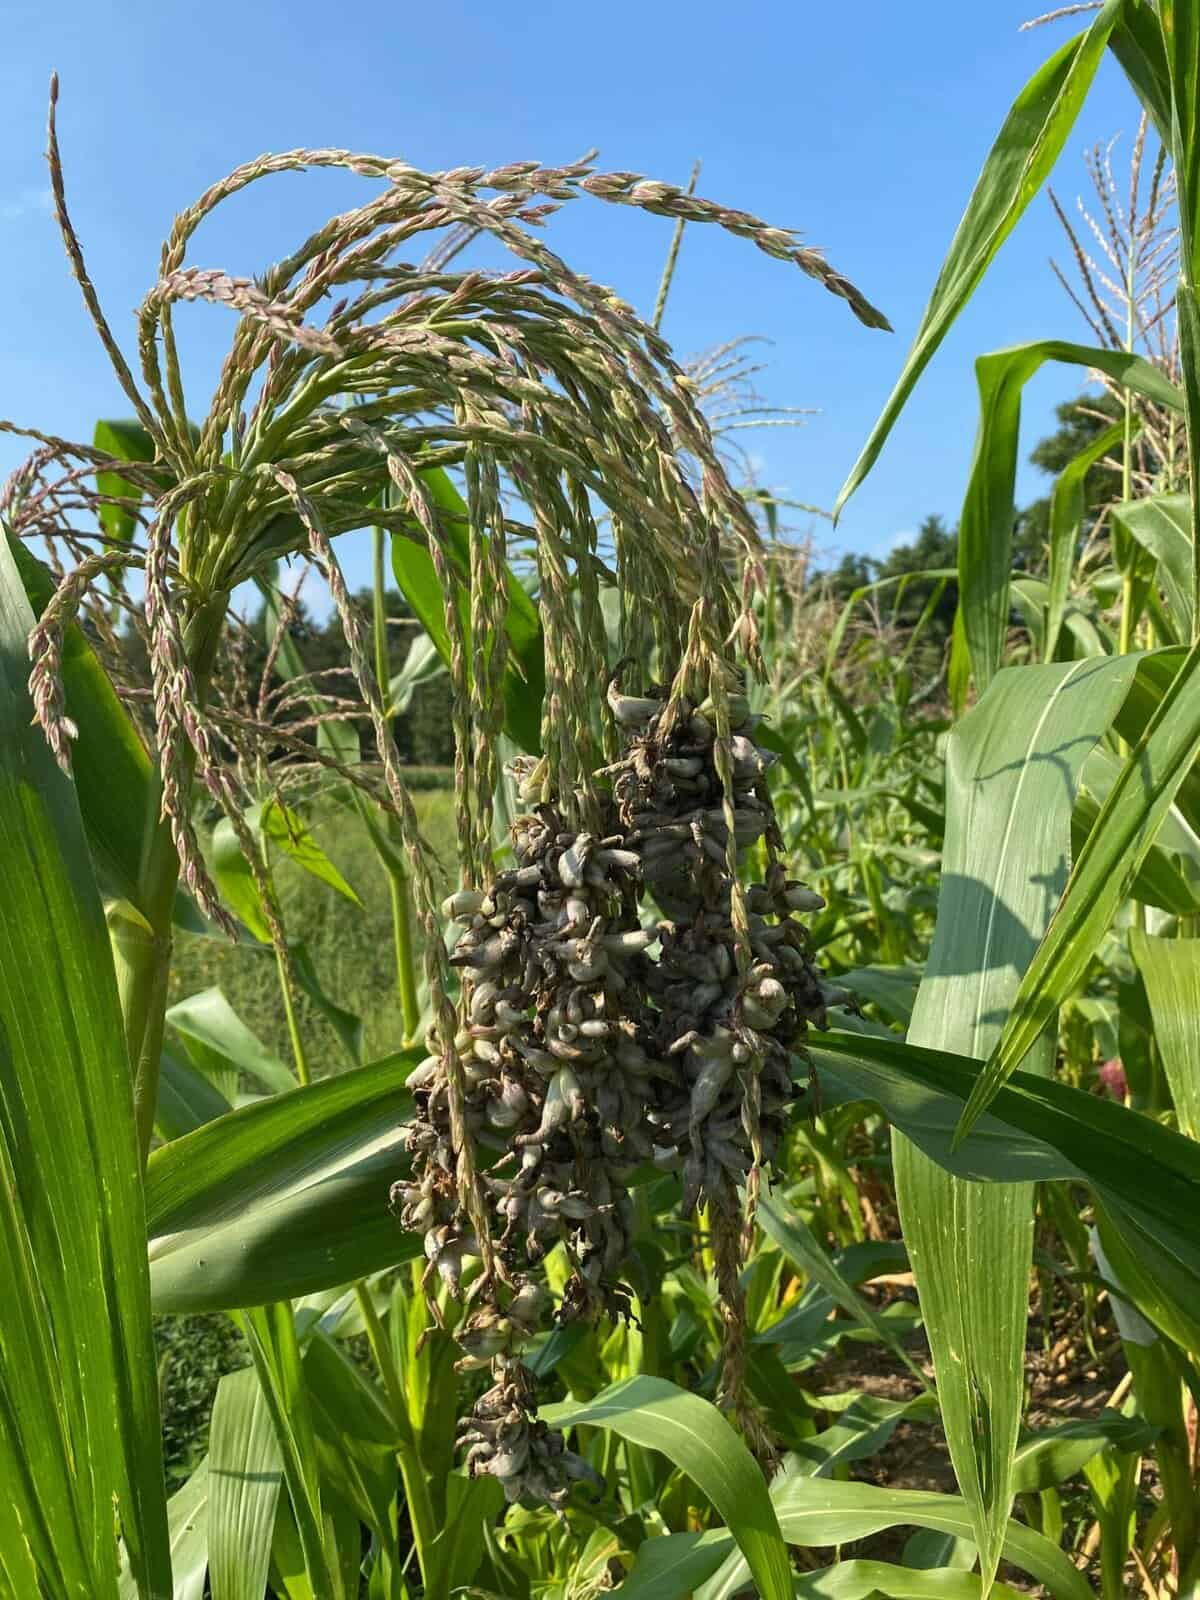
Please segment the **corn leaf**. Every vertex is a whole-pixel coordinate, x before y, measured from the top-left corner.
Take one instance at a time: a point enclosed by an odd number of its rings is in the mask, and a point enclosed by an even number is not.
[[[167,1507],[174,1586],[170,1600],[204,1600],[208,1562],[208,1463],[206,1457],[199,1464],[183,1487],[170,1498]],[[123,1563],[120,1582],[120,1600],[138,1600],[138,1592],[126,1559]]]
[[[1049,537],[1049,576],[1043,660],[1053,661],[1066,609],[1070,583],[1082,533],[1086,476],[1092,466],[1125,438],[1123,421],[1103,431],[1071,460],[1057,477],[1051,495]],[[1140,426],[1140,419],[1134,417],[1131,425],[1135,433]]]
[[[1200,1145],[1114,1102],[1023,1072],[1014,1074],[965,1138],[954,1142],[958,1110],[977,1080],[979,1063],[886,1037],[829,1032],[810,1050],[828,1097],[873,1101],[925,1154],[956,1176],[990,1183],[1064,1179],[1088,1184],[1138,1268],[1138,1281],[1122,1278],[1140,1311],[1173,1338],[1170,1307],[1200,1304],[1200,1242],[1193,1219],[1200,1213]]]
[[[1014,1488],[1017,1493],[1033,1493],[1053,1486],[1076,1474],[1093,1456],[1110,1447],[1126,1452],[1141,1452],[1149,1449],[1158,1430],[1143,1420],[1106,1409],[1097,1416],[1070,1421],[1030,1435],[1021,1442],[1014,1458]]]
[[[1163,143],[1168,145],[1171,135],[1170,88],[1162,30],[1157,13],[1152,6],[1133,2],[1123,7],[1121,16],[1110,37],[1110,49],[1122,67],[1131,86],[1149,115]]]
[[[802,1546],[821,1546],[854,1542],[896,1526],[917,1526],[969,1541],[973,1536],[972,1516],[961,1497],[924,1491],[893,1490],[866,1483],[837,1481],[787,1472],[773,1483],[771,1495],[786,1542]],[[1038,1580],[1056,1600],[1094,1600],[1090,1587],[1068,1558],[1048,1538],[1018,1522],[1008,1520],[1003,1527],[1002,1557]],[[695,1600],[731,1600],[746,1582],[746,1567],[740,1555],[734,1552],[718,1575],[699,1591]],[[859,1563],[842,1563],[822,1574],[807,1575],[821,1580],[813,1592],[820,1594],[828,1583],[837,1594],[838,1573]],[[950,1574],[939,1582],[966,1578],[970,1575],[942,1568]],[[912,1570],[911,1583],[931,1576],[929,1571]],[[983,1595],[979,1577],[973,1577],[973,1596]],[[894,1589],[889,1579],[884,1593],[907,1594],[908,1589]],[[994,1586],[992,1592],[1009,1593],[1001,1586]],[[880,1563],[863,1564],[878,1571]]]
[[[166,1020],[198,1065],[212,1077],[211,1058],[228,1069],[249,1074],[269,1091],[285,1092],[295,1087],[296,1079],[286,1065],[268,1051],[238,1016],[219,987],[212,987],[178,1002],[166,1011]]]
[[[1200,512],[1200,300],[1197,289],[1200,266],[1200,14],[1192,0],[1161,0],[1158,8],[1170,104],[1170,130],[1167,142],[1175,172],[1179,235],[1179,268],[1175,304],[1181,370],[1187,402],[1187,450],[1193,523]],[[1200,541],[1193,540],[1190,590],[1193,615],[1200,609]]]
[[[208,1463],[208,1553],[212,1600],[262,1600],[266,1585],[282,1470],[281,1456],[264,1394],[254,1370],[246,1369],[225,1375],[219,1382],[212,1411]]]
[[[978,704],[954,729],[946,751],[947,822],[935,937],[908,1031],[909,1042],[976,1056],[986,1053],[1048,919],[1056,885],[1066,881],[1072,803],[1083,761],[1110,724],[1136,670],[1132,662],[1119,660],[1015,669],[1001,673]],[[1033,1196],[1029,1185],[973,1185],[951,1175],[901,1134],[893,1142],[897,1198],[932,1353],[946,1434],[960,1488],[972,1512],[984,1579],[993,1578],[1011,1500],[1011,1472],[1023,1405],[1023,1358],[1033,1226]]]
[[[899,1424],[906,1421],[935,1421],[938,1413],[937,1402],[929,1388],[908,1400],[890,1401],[864,1392],[841,1396],[822,1396],[821,1405],[827,1409],[835,1409],[848,1401],[839,1412],[837,1420],[819,1433],[802,1440],[795,1448],[796,1470],[812,1476],[830,1476],[841,1465],[876,1455],[885,1445]]]
[[[988,156],[949,249],[900,377],[836,501],[835,517],[870,470],[917,381],[1004,242],[1053,167],[1087,93],[1121,9],[1120,0],[1108,0],[1085,33],[1067,42],[1034,74],[1014,103]]]
[[[730,1425],[714,1406],[662,1379],[637,1376],[614,1385],[588,1402],[563,1402],[541,1409],[546,1421],[556,1427],[588,1425],[614,1431],[628,1441],[662,1452],[672,1464],[681,1468],[707,1496],[732,1533],[764,1600],[788,1600],[791,1595],[791,1569],[773,1506],[759,1468]]]
[[[775,1194],[761,1198],[756,1213],[758,1223],[766,1237],[776,1244],[790,1262],[823,1288],[828,1296],[861,1326],[886,1345],[923,1387],[927,1387],[925,1377],[908,1355],[895,1332],[842,1275],[820,1247],[803,1220]]]
[[[286,1301],[249,1309],[238,1318],[251,1351],[258,1382],[278,1446],[283,1475],[300,1539],[306,1572],[316,1594],[340,1597],[341,1585],[335,1586],[332,1574],[338,1570],[335,1541],[325,1524],[316,1443],[292,1306]]]
[[[976,362],[980,417],[971,471],[962,511],[958,544],[960,600],[973,671],[979,692],[986,690],[999,666],[1008,623],[1015,485],[1019,440],[1021,395],[1025,384],[1048,360],[1098,369],[1138,394],[1180,411],[1184,395],[1156,368],[1138,356],[1124,352],[1048,340],[982,355]],[[1066,600],[1061,558],[1052,574],[1051,613],[1055,610],[1055,582]],[[1064,517],[1071,492],[1069,486],[1064,499]]]
[[[1163,586],[1170,612],[1183,638],[1190,638],[1192,630],[1192,517],[1190,501],[1186,495],[1160,495],[1116,505],[1112,510],[1114,534],[1134,541],[1157,560],[1157,576]]]
[[[354,1508],[358,1518],[372,1529],[382,1546],[389,1549],[396,1538],[395,1515],[398,1430],[378,1389],[327,1334],[318,1329],[306,1341],[303,1365],[323,1479]]]
[[[72,771],[79,807],[96,868],[104,887],[118,898],[138,903],[142,838],[146,822],[153,822],[154,790],[150,760],[138,734],[79,626],[71,623],[65,631],[61,667],[66,711],[78,728],[78,736],[72,743]],[[52,572],[18,539],[7,541],[33,612],[41,614],[56,588]]]
[[[1200,840],[1177,805],[1167,813],[1130,887],[1133,898],[1161,908],[1177,916],[1200,914]],[[1073,854],[1078,855],[1121,771],[1121,759],[1108,748],[1096,747],[1085,763],[1081,789],[1072,818]]]
[[[0,922],[0,1254],[6,1290],[0,1302],[0,1474],[11,1502],[7,1533],[18,1545],[4,1562],[12,1573],[37,1566],[50,1593],[100,1600],[118,1591],[112,1503],[118,1507],[142,1592],[169,1591],[170,1565],[144,1245],[144,1216],[129,1068],[110,946],[73,786],[59,771],[32,719],[25,642],[34,620],[6,540],[0,541],[0,859],[4,864],[5,912]]]
[[[232,1109],[229,1101],[217,1086],[200,1070],[189,1061],[164,1051],[161,1058],[155,1121],[155,1129],[165,1142],[178,1138]]]
[[[420,1239],[403,1232],[387,1208],[388,1189],[406,1171],[403,1124],[412,1107],[403,1080],[417,1063],[420,1052],[408,1052],[239,1108],[152,1153],[145,1185],[152,1284],[155,1310],[193,1311],[236,1308],[325,1289],[420,1253]]]
[[[964,1135],[1004,1080],[1026,1056],[1081,979],[1200,752],[1200,719],[1193,682],[1200,673],[1199,645],[1190,650],[1122,768],[1077,859],[1048,928],[1026,970],[997,1045],[963,1113],[960,1130]]]
[[[1130,949],[1145,986],[1160,1054],[1176,1111],[1180,1131],[1195,1140],[1200,1140],[1200,1064],[1196,1051],[1196,1027],[1200,1012],[1200,941],[1176,940],[1150,936],[1138,928],[1130,932]]]
[[[544,648],[538,609],[511,570],[507,576],[508,608],[505,627],[510,655],[504,678],[505,730],[527,753],[540,753],[541,707],[545,683]],[[413,535],[395,533],[391,542],[393,572],[399,588],[445,663],[451,663],[451,643],[445,619],[446,599],[423,533],[414,528]],[[439,510],[447,555],[458,580],[455,599],[470,658],[470,611],[469,598],[470,544],[468,507],[444,469],[430,468],[419,474]]]
[[[315,840],[308,827],[296,812],[274,799],[248,809],[242,817],[261,856],[273,847],[309,874],[330,886],[345,898],[361,907],[360,899]],[[221,818],[213,832],[211,864],[214,878],[227,903],[260,943],[270,944],[271,934],[254,875],[229,818]]]

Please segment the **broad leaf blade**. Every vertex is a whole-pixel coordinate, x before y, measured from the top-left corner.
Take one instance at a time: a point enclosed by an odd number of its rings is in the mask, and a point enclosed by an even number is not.
[[[1154,938],[1138,928],[1130,931],[1130,950],[1142,977],[1154,1023],[1155,1034],[1178,1119],[1180,1131],[1194,1140],[1200,1140],[1200,1062],[1197,1058],[1196,1029],[1200,1011],[1200,940]]]
[[[0,1477],[18,1510],[28,1555],[54,1593],[100,1600],[118,1592],[112,1502],[119,1506],[135,1571],[145,1594],[170,1591],[170,1564],[144,1244],[144,1214],[130,1075],[109,941],[73,787],[57,767],[32,719],[25,642],[34,621],[6,541],[0,540],[0,859],[4,864],[5,905],[0,930],[0,1244],[6,1291],[0,1303]]]
[[[1055,886],[1066,879],[1073,797],[1084,760],[1112,720],[1135,672],[1132,661],[1018,668],[1003,673],[951,736],[947,750],[947,825],[935,937],[909,1028],[908,1041],[975,1057],[986,1053],[1049,916]],[[1033,1230],[1033,1196],[1029,1185],[974,1185],[948,1174],[902,1135],[893,1144],[898,1204],[934,1362],[945,1430],[960,1489],[972,1512],[983,1577],[993,1579],[1010,1504],[1012,1463],[1023,1407],[1023,1361]]]
[[[208,1461],[204,1458],[183,1487],[170,1498],[167,1505],[170,1546],[174,1584],[170,1600],[204,1600],[208,1565]],[[122,1566],[120,1585],[121,1600],[138,1600],[138,1593],[126,1559]]]
[[[1114,506],[1111,513],[1116,531],[1134,540],[1157,561],[1157,575],[1162,584],[1172,617],[1184,639],[1190,638],[1193,624],[1191,591],[1193,550],[1191,505],[1187,495],[1159,495]]]
[[[802,1219],[776,1196],[768,1195],[760,1200],[756,1214],[758,1223],[766,1237],[773,1241],[789,1260],[823,1288],[832,1300],[857,1322],[887,1346],[899,1361],[910,1370],[923,1387],[927,1386],[924,1376],[908,1355],[893,1329],[855,1290],[843,1277],[825,1254]]]
[[[178,1002],[166,1011],[166,1022],[186,1043],[212,1052],[232,1067],[257,1079],[265,1089],[276,1092],[285,1092],[295,1087],[296,1079],[285,1064],[269,1052],[237,1015],[221,989],[214,986]]]
[[[195,1311],[243,1307],[331,1287],[420,1253],[420,1239],[402,1231],[388,1209],[388,1188],[406,1169],[404,1122],[412,1107],[403,1080],[419,1060],[419,1052],[409,1052],[234,1110],[151,1154],[146,1187],[152,1285],[156,1310]]]
[[[316,1444],[293,1313],[289,1303],[283,1302],[247,1310],[239,1320],[249,1344],[257,1380],[277,1443],[284,1477],[300,1538],[306,1571],[316,1594],[337,1594],[331,1574],[337,1567],[324,1519]]]
[[[976,360],[976,371],[980,400],[980,418],[972,466],[961,517],[958,546],[960,601],[976,684],[981,692],[987,688],[999,667],[1008,621],[1021,398],[1024,385],[1047,360],[1096,368],[1133,391],[1172,409],[1182,410],[1183,394],[1156,368],[1138,356],[1124,352],[1049,340],[989,353]],[[1061,559],[1052,574],[1051,611],[1055,610],[1055,582],[1066,598]]]
[[[150,760],[134,726],[79,626],[73,623],[65,630],[61,668],[66,712],[78,727],[78,737],[72,741],[72,772],[81,815],[96,866],[115,896],[138,904],[143,830],[152,821],[154,789]],[[19,539],[8,541],[33,611],[40,614],[50,600],[56,585],[52,574]]]
[[[248,1368],[222,1377],[218,1385],[212,1413],[209,1450],[208,1556],[213,1600],[261,1600],[265,1590],[282,1472],[281,1455],[262,1388],[254,1371]]]
[[[850,1543],[897,1526],[916,1526],[968,1541],[973,1537],[971,1515],[961,1497],[924,1491],[893,1490],[866,1483],[836,1481],[789,1472],[774,1482],[771,1495],[786,1542],[806,1547]],[[1044,1536],[1018,1522],[1009,1520],[1003,1527],[1002,1557],[1038,1580],[1056,1600],[1094,1600],[1090,1586],[1065,1555]],[[718,1576],[698,1592],[697,1600],[733,1600],[747,1580],[744,1562],[735,1554]],[[852,1572],[845,1581],[836,1575],[860,1563],[844,1563],[811,1576],[820,1594],[824,1580],[834,1585],[855,1580]],[[901,1581],[896,1568],[896,1581],[919,1583],[931,1573],[913,1570],[910,1579]],[[893,1588],[889,1579],[882,1592],[905,1594],[909,1590]],[[978,1578],[973,1579],[975,1596],[983,1594]],[[865,1563],[866,1568],[879,1570],[883,1564]],[[961,1580],[969,1575],[952,1571],[952,1577]]]
[[[169,1142],[230,1111],[230,1102],[208,1077],[189,1061],[164,1051],[161,1058],[155,1122],[155,1129],[164,1141]]]
[[[1121,1275],[1140,1311],[1176,1339],[1169,1308],[1200,1304],[1200,1240],[1193,1221],[1200,1212],[1200,1145],[1107,1099],[1020,1072],[1013,1075],[965,1139],[953,1142],[958,1109],[976,1082],[980,1064],[890,1038],[830,1032],[810,1051],[830,1092],[877,1103],[892,1122],[947,1171],[974,1180],[1009,1182],[1060,1178],[1088,1184],[1138,1266],[1141,1283]]]
[[[1073,868],[1059,904],[1016,993],[1003,1033],[964,1111],[960,1132],[965,1133],[994,1095],[996,1088],[1026,1056],[1080,980],[1153,842],[1158,829],[1200,754],[1200,716],[1193,685],[1200,673],[1200,645],[1190,651],[1122,769]]]
[[[557,1427],[588,1425],[610,1429],[629,1441],[663,1452],[672,1463],[682,1468],[707,1496],[739,1544],[764,1600],[788,1600],[791,1594],[791,1572],[776,1516],[760,1470],[725,1418],[710,1403],[661,1379],[639,1376],[617,1384],[588,1402],[563,1402],[541,1410],[546,1421]]]
[[[1071,579],[1082,533],[1085,485],[1088,472],[1108,451],[1124,441],[1124,425],[1122,421],[1103,431],[1071,460],[1056,479],[1051,496],[1049,542],[1049,589],[1043,659],[1053,661],[1066,607]],[[1136,416],[1132,419],[1134,432],[1140,424]]]

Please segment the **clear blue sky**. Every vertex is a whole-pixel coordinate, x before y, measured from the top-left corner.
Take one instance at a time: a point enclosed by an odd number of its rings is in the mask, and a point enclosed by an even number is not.
[[[775,404],[821,408],[805,428],[759,434],[754,446],[772,489],[828,507],[893,381],[982,158],[1018,88],[1073,24],[1017,33],[1039,0],[949,0],[711,4],[612,0],[598,8],[532,1],[444,0],[428,5],[251,0],[233,8],[141,0],[112,4],[8,0],[0,87],[0,415],[85,439],[96,416],[128,413],[90,329],[48,210],[43,135],[50,70],[61,73],[60,130],[73,215],[110,320],[132,355],[132,310],[154,280],[159,245],[174,213],[230,167],[262,151],[333,144],[399,156],[425,168],[536,157],[552,164],[599,145],[602,165],[684,182],[695,157],[703,158],[702,193],[803,231],[892,318],[894,336],[862,329],[843,306],[797,272],[710,228],[689,229],[664,330],[685,355],[742,333],[773,340],[760,389]],[[975,430],[972,357],[984,350],[1043,336],[1088,337],[1046,265],[1063,244],[1045,197],[1038,199],[933,365],[879,463],[833,533],[817,529],[823,548],[882,553],[932,511],[956,519]],[[279,176],[228,203],[193,241],[193,263],[253,274],[366,187],[364,180],[321,174]],[[649,313],[671,224],[582,200],[551,220],[551,238],[566,258]],[[1136,108],[1109,62],[1055,175],[1057,192],[1071,203],[1085,189],[1084,146],[1136,128]],[[204,401],[232,327],[223,308],[185,307],[191,393]],[[1060,368],[1030,387],[1025,424],[1026,450],[1076,383]],[[0,437],[0,472],[20,459],[20,446]],[[1023,466],[1020,494],[1041,493],[1040,475]]]

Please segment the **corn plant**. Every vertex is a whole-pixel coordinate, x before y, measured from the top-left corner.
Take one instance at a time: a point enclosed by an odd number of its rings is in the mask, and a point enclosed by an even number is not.
[[[526,164],[438,173],[335,149],[259,158],[216,185],[176,220],[137,323],[137,379],[99,307],[67,209],[51,105],[50,155],[56,207],[74,274],[136,418],[75,444],[45,433],[2,495],[0,843],[13,905],[0,936],[5,1254],[17,1291],[0,1310],[1,1574],[12,1594],[230,1596],[650,1595],[985,1595],[1002,1560],[1068,1600],[1091,1592],[1062,1545],[1062,1480],[1084,1473],[1106,1600],[1133,1559],[1188,1594],[1200,1559],[1187,1399],[1200,1388],[1197,1108],[1191,1066],[1197,726],[1187,704],[1197,603],[1190,497],[1132,497],[1110,517],[1122,624],[1099,652],[1066,619],[1084,462],[1062,487],[1048,595],[1019,592],[1008,546],[1021,383],[1041,360],[1079,361],[1131,392],[1119,443],[1173,414],[1194,451],[1192,11],[1113,0],[1022,92],[969,206],[899,386],[848,487],[863,476],[923,366],[1052,163],[1105,48],[1124,64],[1173,163],[1181,218],[1178,375],[1124,347],[1039,346],[983,359],[981,435],[963,517],[950,700],[978,703],[953,725],[923,714],[909,671],[921,638],[873,646],[843,616],[813,659],[782,559],[727,474],[700,391],[652,324],[560,260],[532,229],[582,194],[676,219],[714,222],[820,280],[872,328],[885,322],[851,284],[784,230],[634,174]],[[278,884],[286,869],[353,900],[306,798],[314,775],[369,834],[391,893],[403,1037],[377,1061],[288,926]],[[1133,1384],[1125,1409],[1020,1433],[1035,1194],[1085,1283],[1108,1290]],[[193,233],[227,196],[280,170],[343,168],[380,187],[254,281],[186,264]],[[165,1501],[150,1310],[230,1313],[253,1365],[220,1380],[205,1461]],[[437,657],[449,676],[456,751],[454,880],[444,906],[392,732],[407,683]],[[293,1062],[265,1050],[216,988],[166,1006],[174,928],[253,947],[274,964]],[[843,1477],[905,1424],[944,1425],[960,1494],[895,1489]],[[308,564],[325,584],[347,640],[348,677],[314,678],[290,636],[283,564]],[[174,339],[177,302],[202,299],[239,316],[216,392],[204,413],[190,400]],[[820,1390],[820,1363],[854,1340],[882,1349],[908,1386],[903,1399]],[[267,599],[268,671],[254,694],[238,674],[229,596],[250,581]],[[1136,1087],[1128,1105],[1091,1093],[1077,1043],[1114,1036]],[[397,677],[386,644],[387,560],[427,643]],[[904,1244],[868,1229],[862,1156],[892,1165]],[[337,538],[374,527],[374,615],[361,615],[342,576]],[[900,1563],[809,1554],[898,1526],[918,1529]],[[1003,667],[1014,595],[1041,630],[1043,664]],[[317,1062],[295,1008],[301,991],[330,1020],[343,1060]],[[518,259],[506,274],[453,265],[474,234],[494,237]],[[1163,1512],[1133,1539],[1140,1459],[1154,1452]],[[863,1283],[910,1263],[921,1299],[880,1308]],[[119,618],[144,638],[149,684],[122,658]],[[924,1327],[937,1393],[910,1340]],[[442,237],[415,268],[397,253]],[[1065,1073],[1052,1074],[1059,1009]]]
[[[1158,927],[1181,938],[1169,946],[1171,1001],[1148,929],[1148,881],[1164,873],[1179,912],[1188,901],[1187,874],[1172,849],[1187,818],[1198,731],[1188,692],[1196,654],[1171,645],[1194,638],[1197,394],[1194,291],[1195,56],[1199,21],[1192,6],[1105,3],[1087,29],[1058,50],[1023,90],[994,146],[956,234],[898,383],[843,491],[843,501],[869,469],[914,384],[1055,160],[1105,50],[1120,61],[1172,165],[1179,209],[1178,376],[1135,352],[1138,257],[1131,247],[1123,258],[1129,326],[1093,347],[1052,340],[979,358],[981,421],[959,534],[960,651],[980,698],[947,747],[946,836],[937,930],[909,1032],[909,1042],[982,1060],[950,1146],[961,1152],[1018,1067],[1046,1076],[1054,1069],[1054,1018],[1087,979],[1115,920],[1151,993],[1150,1032],[1175,1057],[1173,1102],[1180,1132],[1189,1133],[1189,1093],[1176,1056],[1180,1026],[1194,1028],[1197,1014],[1177,986],[1191,930],[1189,914]],[[960,1484],[974,1511],[986,1571],[997,1554],[1022,1406],[1020,1385],[1032,1220],[1029,1187],[980,1188],[947,1175],[916,1142],[900,1144],[896,1177],[904,1230],[920,1288],[946,1426]],[[1187,441],[1185,470],[1164,450],[1162,489],[1188,484],[1187,494],[1134,500],[1112,510],[1112,555],[1119,579],[1121,623],[1114,649],[1089,656],[1058,631],[1079,541],[1079,483],[1090,462],[1080,460],[1056,503],[1050,583],[1039,618],[1047,664],[999,671],[1013,596],[1010,546],[1021,387],[1045,360],[1078,364],[1101,373],[1131,399],[1102,449],[1121,448],[1129,493],[1139,401],[1178,419]],[[1107,1281],[1149,1318],[1130,1366],[1142,1375],[1144,1411],[1163,1424],[1163,1480],[1174,1544],[1171,1566],[1182,1593],[1197,1583],[1196,1491],[1185,1447],[1185,1377],[1193,1384],[1197,1349],[1184,1261],[1192,1247],[1166,1213],[1138,1218],[1102,1185],[1093,1191]],[[1123,1125],[1135,1139],[1160,1133],[1157,1123],[1125,1113]],[[1129,1537],[1103,1575],[1106,1592],[1117,1592]],[[1072,853],[1071,820],[1082,782],[1094,798],[1076,822],[1077,845]],[[1139,629],[1160,648],[1136,653]]]

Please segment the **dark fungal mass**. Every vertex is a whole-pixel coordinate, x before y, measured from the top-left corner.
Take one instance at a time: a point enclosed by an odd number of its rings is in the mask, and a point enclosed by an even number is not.
[[[463,1436],[472,1470],[494,1472],[510,1497],[562,1498],[583,1466],[533,1419],[532,1386],[518,1353],[538,1330],[546,1298],[529,1273],[554,1244],[564,1244],[572,1270],[557,1313],[561,1322],[625,1314],[631,1300],[621,1278],[634,1241],[630,1179],[647,1164],[680,1174],[684,1215],[705,1204],[727,1217],[737,1212],[739,1187],[776,1152],[795,1092],[789,1063],[811,1025],[824,1027],[827,1007],[849,998],[822,983],[800,915],[822,908],[822,898],[787,876],[775,857],[775,819],[763,779],[771,756],[757,745],[744,699],[730,696],[729,799],[738,855],[765,839],[767,872],[735,905],[728,847],[729,817],[717,762],[716,717],[712,704],[609,692],[609,702],[626,747],[619,760],[600,774],[601,827],[575,832],[552,801],[539,801],[513,827],[514,864],[482,891],[460,890],[443,908],[463,928],[451,960],[463,972],[465,1016],[457,1043],[467,1083],[467,1132],[493,1159],[482,1177],[502,1285],[475,1283],[459,1338],[466,1367],[494,1364],[498,1383],[478,1404]],[[392,1193],[404,1226],[423,1231],[429,1269],[457,1293],[465,1257],[480,1252],[454,1183],[447,1079],[441,1060],[430,1056],[408,1080],[419,1108],[409,1139],[415,1176]],[[514,772],[527,793],[539,780],[531,760]]]

